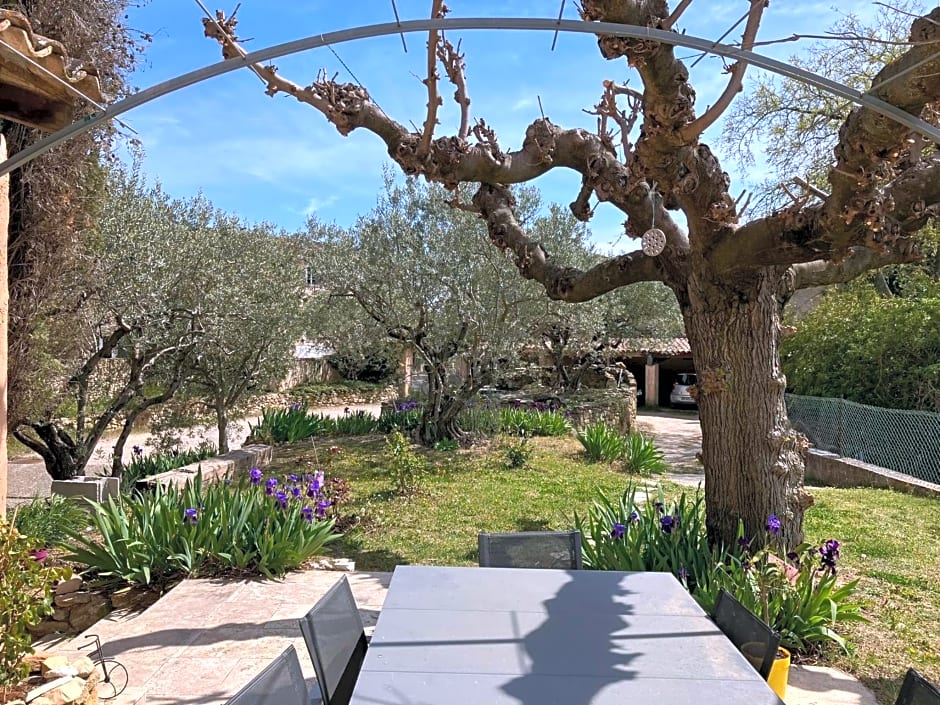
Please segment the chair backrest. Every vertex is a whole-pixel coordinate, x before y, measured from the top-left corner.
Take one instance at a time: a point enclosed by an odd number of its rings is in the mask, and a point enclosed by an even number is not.
[[[719,628],[744,655],[766,681],[774,661],[780,642],[780,635],[744,606],[732,595],[723,589],[720,589],[712,617]]]
[[[577,570],[582,569],[581,536],[580,531],[546,532],[482,533],[478,535],[479,555],[479,566],[486,567],[527,568],[551,568]]]
[[[324,705],[346,705],[349,701],[365,656],[367,643],[362,622],[348,581],[344,575],[316,604],[299,623],[314,666]]]
[[[899,695],[894,705],[940,705],[940,689],[928,681],[911,667],[907,672]]]
[[[308,693],[297,654],[292,645],[277,657],[237,693],[227,701],[228,705],[309,705]]]

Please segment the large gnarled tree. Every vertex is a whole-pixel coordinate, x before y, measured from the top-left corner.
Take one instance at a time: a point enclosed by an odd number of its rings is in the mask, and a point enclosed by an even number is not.
[[[404,171],[454,188],[465,181],[480,184],[470,206],[484,219],[494,245],[514,252],[519,273],[542,284],[550,298],[581,302],[640,281],[662,281],[674,291],[682,311],[699,376],[698,401],[702,426],[708,527],[712,538],[733,541],[740,520],[750,535],[761,534],[769,513],[783,519],[783,537],[791,544],[801,539],[803,512],[813,501],[803,488],[805,441],[788,423],[784,399],[785,380],[779,361],[781,303],[797,288],[849,278],[885,262],[916,258],[911,236],[923,227],[940,203],[940,152],[911,137],[911,131],[869,109],[855,109],[843,124],[828,175],[829,191],[814,189],[789,207],[743,223],[726,172],[700,136],[725,111],[741,88],[745,64],[731,66],[727,87],[714,104],[698,116],[688,70],[671,45],[651,41],[600,35],[597,44],[606,59],[625,58],[642,80],[642,92],[607,80],[598,107],[598,132],[563,128],[542,117],[529,125],[521,150],[505,150],[482,120],[471,126],[463,56],[435,30],[428,40],[427,117],[421,129],[411,129],[389,117],[359,85],[337,83],[323,74],[306,88],[281,76],[274,67],[257,65],[251,68],[268,83],[268,94],[287,93],[320,111],[344,135],[362,127],[384,140],[390,156]],[[570,208],[578,218],[589,219],[591,197],[624,211],[628,235],[639,238],[655,224],[665,235],[665,249],[656,257],[639,251],[612,257],[585,270],[562,265],[527,235],[515,212],[509,184],[529,181],[557,167],[579,172],[583,186]],[[873,95],[913,115],[931,118],[940,92],[940,10],[912,22],[910,48],[875,75]],[[582,0],[581,15],[586,22],[605,21],[671,30],[690,1],[682,0],[672,12],[666,0]],[[439,101],[437,62],[455,87],[462,118],[456,135],[434,138]],[[236,40],[234,19],[205,20],[206,35],[218,40],[227,59],[246,55]],[[740,45],[752,49],[766,2],[752,0]],[[433,0],[432,17],[446,12],[440,0]],[[687,229],[671,216],[683,212]],[[620,128],[620,143],[614,143],[612,128]]]

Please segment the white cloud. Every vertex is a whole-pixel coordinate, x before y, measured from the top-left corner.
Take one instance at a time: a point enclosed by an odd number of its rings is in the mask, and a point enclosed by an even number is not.
[[[310,216],[321,210],[330,206],[337,202],[340,198],[336,195],[331,195],[324,198],[322,198],[315,196],[310,198],[306,206],[303,210],[303,215]]]

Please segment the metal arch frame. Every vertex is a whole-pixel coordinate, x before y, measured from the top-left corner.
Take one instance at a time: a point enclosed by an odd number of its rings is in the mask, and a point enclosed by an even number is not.
[[[812,85],[883,115],[923,135],[932,141],[940,143],[940,129],[874,96],[769,57],[710,40],[653,28],[604,22],[591,22],[538,18],[440,18],[412,20],[356,27],[313,36],[276,45],[198,69],[147,88],[44,138],[0,163],[0,177],[20,167],[61,143],[121,114],[169,93],[249,65],[308,50],[361,39],[431,30],[529,30],[613,35],[676,45],[740,60],[781,75]]]

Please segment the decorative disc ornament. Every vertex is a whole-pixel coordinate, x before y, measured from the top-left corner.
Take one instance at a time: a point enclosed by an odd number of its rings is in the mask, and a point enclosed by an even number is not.
[[[664,251],[666,243],[666,237],[663,231],[657,228],[651,228],[644,233],[641,238],[642,250],[647,256],[658,256]]]

